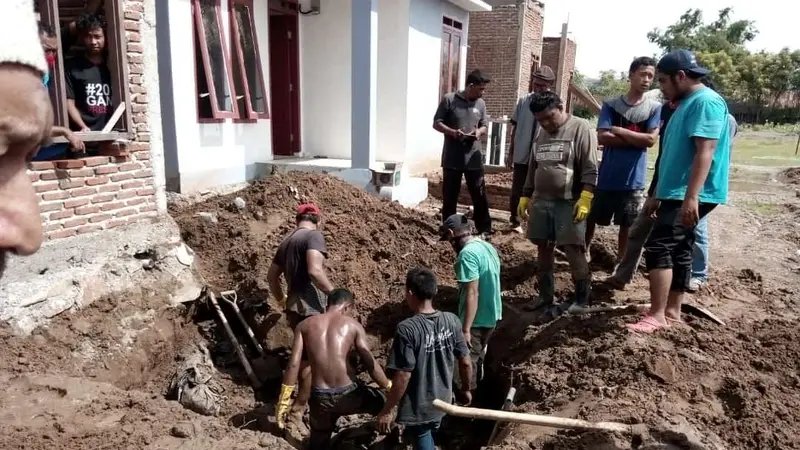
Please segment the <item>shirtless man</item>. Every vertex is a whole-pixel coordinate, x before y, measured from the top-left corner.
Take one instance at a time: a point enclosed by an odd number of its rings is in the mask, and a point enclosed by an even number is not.
[[[310,449],[327,449],[330,445],[331,435],[339,417],[359,413],[378,414],[385,404],[385,394],[357,382],[355,371],[348,365],[348,354],[355,349],[372,378],[385,391],[391,390],[391,383],[380,366],[376,363],[366,342],[366,332],[360,323],[345,314],[354,301],[353,295],[349,290],[340,288],[332,291],[327,300],[327,309],[325,313],[307,318],[295,330],[291,361],[285,373],[276,411],[276,417],[279,429],[285,426],[284,417],[289,408],[290,401],[300,369],[303,353],[307,356],[311,368],[312,388],[310,402]]]

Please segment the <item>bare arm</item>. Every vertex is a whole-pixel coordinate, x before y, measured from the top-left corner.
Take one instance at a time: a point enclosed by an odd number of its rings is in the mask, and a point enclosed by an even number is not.
[[[304,344],[301,329],[302,324],[295,330],[291,356],[289,364],[284,374],[283,381],[283,385],[288,386],[293,386],[296,384],[301,364]]]
[[[435,123],[433,128],[438,131],[447,136],[453,138],[457,137],[458,131],[447,126],[442,122],[440,121]]]
[[[612,133],[627,143],[627,146],[636,147],[644,147],[649,148],[654,146],[658,140],[659,129],[657,128],[650,130],[645,133],[632,131],[624,128],[614,126],[611,130]]]
[[[283,272],[283,268],[279,265],[273,262],[269,269],[267,276],[270,291],[280,305],[284,305],[286,299],[281,285],[280,278]]]
[[[389,381],[380,365],[376,363],[369,347],[366,342],[366,333],[363,327],[357,322],[354,319],[353,322],[356,326],[356,331],[355,348],[371,377],[382,389],[386,389],[390,386]]]
[[[465,336],[465,340],[469,338],[469,332],[476,316],[478,304],[479,283],[477,279],[465,284],[466,294],[465,305],[464,320],[462,325]]]
[[[308,250],[306,253],[306,259],[309,275],[315,286],[327,295],[334,289],[332,283],[328,280],[324,266],[325,257],[319,250]]]
[[[83,121],[80,113],[75,104],[74,99],[67,99],[68,113],[69,116],[72,121],[79,126],[81,130],[88,129],[88,128]]]
[[[690,176],[685,198],[690,199],[697,199],[709,172],[718,140],[698,137],[694,137],[696,151],[691,168]]]
[[[597,129],[597,138],[599,143],[605,146],[618,148],[625,147],[631,145],[624,140],[620,137],[616,135],[611,131],[607,129]]]
[[[405,371],[396,371],[392,377],[392,387],[387,396],[386,402],[382,411],[378,414],[383,416],[388,415],[398,406],[407,389],[411,376],[411,372]],[[471,369],[471,363],[470,365],[470,371]]]
[[[462,390],[469,390],[469,386],[471,386],[472,372],[472,365],[470,356],[466,355],[458,358],[457,360],[459,373],[461,382]]]

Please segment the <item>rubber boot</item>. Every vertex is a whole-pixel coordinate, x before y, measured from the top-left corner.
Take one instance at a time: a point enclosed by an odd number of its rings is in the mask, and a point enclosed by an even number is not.
[[[579,280],[575,282],[575,297],[573,302],[568,311],[572,313],[580,312],[588,306],[591,289],[590,280]]]
[[[552,271],[538,273],[539,291],[539,297],[531,304],[524,308],[528,311],[535,311],[544,307],[549,307],[553,304],[554,300],[555,282],[554,275]]]

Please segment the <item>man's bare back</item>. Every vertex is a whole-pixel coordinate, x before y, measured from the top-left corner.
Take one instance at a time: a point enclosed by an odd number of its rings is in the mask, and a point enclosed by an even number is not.
[[[301,333],[305,352],[311,367],[313,387],[325,389],[347,386],[353,383],[353,372],[348,363],[348,356],[353,349],[360,347],[368,351],[365,341],[365,332],[362,326],[355,320],[339,312],[335,311],[310,317],[302,322],[296,331]],[[357,344],[360,339],[361,345]]]

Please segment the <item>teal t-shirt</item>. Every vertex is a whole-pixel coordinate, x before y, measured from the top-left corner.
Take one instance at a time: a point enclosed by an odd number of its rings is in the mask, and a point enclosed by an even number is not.
[[[730,159],[730,136],[727,104],[721,96],[709,88],[702,88],[681,101],[669,122],[664,133],[655,197],[660,200],[683,200],[688,186],[692,162],[696,153],[696,148],[693,138],[698,137],[718,140],[709,172],[699,195],[699,202],[720,204],[727,203]]]
[[[496,249],[489,243],[481,239],[476,238],[469,242],[459,253],[454,267],[456,278],[460,285],[459,296],[459,316],[463,324],[465,313],[466,291],[465,284],[473,281],[478,280],[478,305],[476,315],[472,327],[486,327],[491,328],[495,327],[497,321],[502,319],[502,307],[500,283],[500,260]]]

